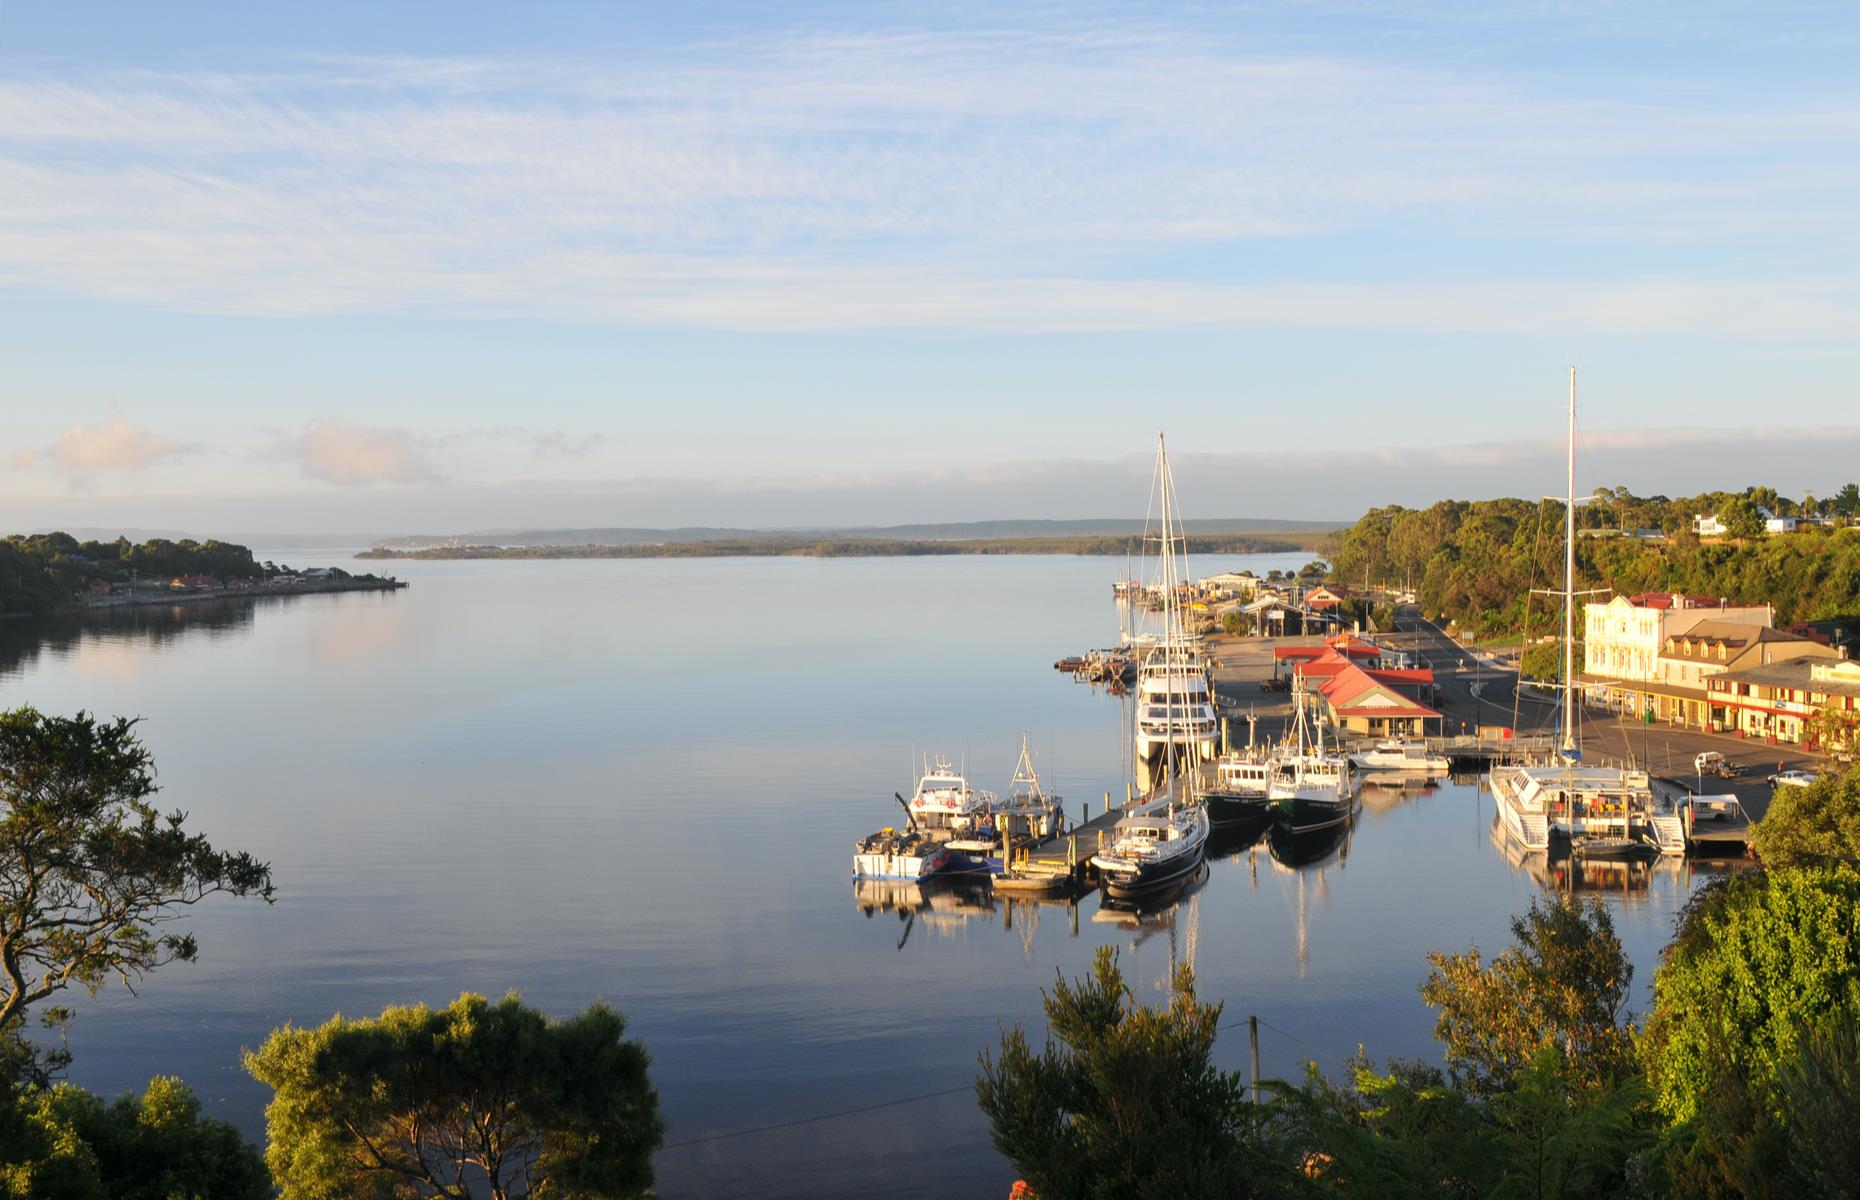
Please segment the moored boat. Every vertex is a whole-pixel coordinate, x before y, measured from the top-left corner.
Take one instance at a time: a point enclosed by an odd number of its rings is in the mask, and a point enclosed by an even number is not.
[[[1379,742],[1369,749],[1356,751],[1349,756],[1352,766],[1362,772],[1373,772],[1427,774],[1447,774],[1450,760],[1443,754],[1430,753],[1425,742],[1395,739],[1388,739]]]
[[[859,841],[854,848],[853,872],[856,877],[877,878],[926,879],[945,874],[981,872],[1000,868],[1000,859],[989,857],[996,847],[995,798],[992,793],[971,787],[964,776],[941,758],[923,772],[911,800],[896,796],[906,815],[905,828],[886,827]]]
[[[1120,900],[1145,896],[1180,882],[1201,866],[1210,829],[1207,811],[1198,803],[1138,811],[1117,820],[1107,846],[1090,860],[1099,873],[1106,895]]]

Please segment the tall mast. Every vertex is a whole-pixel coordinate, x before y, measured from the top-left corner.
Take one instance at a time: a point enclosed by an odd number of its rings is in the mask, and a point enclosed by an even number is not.
[[[1574,642],[1573,638],[1575,533],[1573,516],[1575,504],[1574,489],[1576,398],[1576,368],[1571,366],[1569,373],[1565,570],[1564,588],[1563,641],[1562,750],[1567,754],[1575,749],[1573,718],[1574,676],[1573,656]]]

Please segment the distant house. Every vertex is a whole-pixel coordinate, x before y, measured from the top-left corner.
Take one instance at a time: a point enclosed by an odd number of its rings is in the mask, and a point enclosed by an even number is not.
[[[87,584],[85,590],[86,594],[93,597],[109,596],[112,591],[112,585],[107,579],[99,578],[93,578]]]
[[[173,576],[168,582],[168,587],[173,590],[207,590],[216,589],[221,586],[220,581],[215,577],[207,575]]]
[[[1252,597],[1256,592],[1260,582],[1256,577],[1248,573],[1223,572],[1211,575],[1199,581],[1199,585],[1206,593],[1239,597]]]
[[[1692,527],[1694,533],[1702,537],[1707,536],[1723,536],[1726,532],[1726,528],[1715,514],[1702,514],[1693,516]]]
[[[1336,608],[1343,602],[1344,596],[1340,594],[1341,589],[1335,590],[1328,587],[1320,586],[1306,593],[1303,599],[1304,606],[1312,611],[1321,612],[1328,611]]]

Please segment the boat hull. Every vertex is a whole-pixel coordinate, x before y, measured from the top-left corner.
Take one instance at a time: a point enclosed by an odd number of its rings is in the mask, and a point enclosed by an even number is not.
[[[1147,864],[1133,871],[1104,871],[1100,883],[1108,897],[1121,900],[1135,899],[1154,894],[1182,882],[1192,876],[1203,862],[1203,847],[1197,847],[1194,851],[1178,855],[1168,860]]]
[[[854,878],[883,879],[897,879],[922,881],[949,876],[987,873],[992,869],[999,870],[1000,859],[988,859],[944,847],[921,851],[863,851],[855,853],[853,861]]]
[[[1225,827],[1265,821],[1271,818],[1273,811],[1272,803],[1266,795],[1217,791],[1208,793],[1202,798],[1212,825]]]
[[[1338,827],[1346,823],[1352,815],[1353,805],[1346,800],[1330,795],[1319,797],[1296,795],[1273,800],[1272,811],[1275,828],[1294,835],[1313,833]]]

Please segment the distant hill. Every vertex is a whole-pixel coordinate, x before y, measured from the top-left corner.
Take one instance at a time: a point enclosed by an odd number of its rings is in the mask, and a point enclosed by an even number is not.
[[[725,527],[520,529],[489,530],[449,535],[410,535],[378,540],[373,545],[386,551],[452,547],[534,547],[687,545],[710,542],[750,543],[762,541],[784,543],[819,540],[917,542],[1130,536],[1144,532],[1145,522],[1131,519],[1079,519],[1071,520],[1005,520],[887,526],[754,529]],[[1192,534],[1314,534],[1347,528],[1347,521],[1304,521],[1255,518],[1187,520],[1186,531]]]

